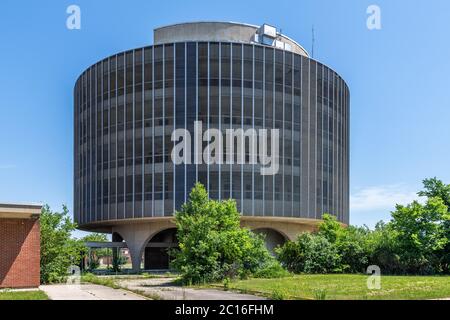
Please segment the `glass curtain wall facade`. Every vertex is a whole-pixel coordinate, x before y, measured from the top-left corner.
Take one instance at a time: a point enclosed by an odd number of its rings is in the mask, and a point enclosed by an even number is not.
[[[305,56],[263,45],[222,42],[179,42],[141,48],[114,55],[92,66],[81,75],[75,86],[75,219],[82,228],[96,222],[171,216],[186,200],[195,182],[200,181],[207,187],[210,197],[216,199],[235,199],[239,209],[244,216],[307,218],[320,219],[323,213],[335,214],[342,223],[349,223],[349,90],[343,79],[327,66]],[[237,128],[280,129],[280,170],[275,176],[261,176],[259,165],[191,164],[174,165],[170,155],[174,146],[170,136],[175,129],[184,128],[193,133],[195,121],[202,121],[204,130],[211,128],[222,130]],[[247,164],[250,157],[248,147],[245,155]]]

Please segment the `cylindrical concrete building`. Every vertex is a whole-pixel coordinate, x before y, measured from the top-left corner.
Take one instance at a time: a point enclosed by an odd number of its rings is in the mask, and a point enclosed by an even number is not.
[[[222,22],[199,22],[173,25],[156,29],[154,35],[155,45],[123,52],[109,57],[88,68],[75,84],[75,135],[74,210],[75,220],[83,230],[113,233],[113,241],[126,241],[132,257],[134,269],[139,269],[143,254],[146,269],[167,268],[168,259],[164,249],[176,245],[173,214],[186,200],[195,182],[200,181],[207,187],[210,197],[216,199],[234,198],[242,215],[242,225],[266,234],[269,248],[287,239],[293,240],[300,232],[313,230],[325,212],[336,215],[341,223],[349,223],[349,90],[343,79],[328,67],[312,59],[298,43],[278,32],[274,27]],[[278,129],[280,139],[277,160],[279,167],[274,175],[262,175],[263,164],[250,161],[253,149],[248,136],[244,137],[245,161],[232,164],[224,160],[212,163],[194,161],[177,164],[172,160],[172,152],[177,142],[171,139],[175,129],[186,129],[192,134],[200,121],[204,130],[215,129],[224,134],[229,129],[240,129],[244,132]],[[200,139],[197,152],[192,141],[192,154],[205,149],[211,140]]]

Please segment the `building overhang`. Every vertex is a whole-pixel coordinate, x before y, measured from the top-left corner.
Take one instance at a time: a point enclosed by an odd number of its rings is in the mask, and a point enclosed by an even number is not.
[[[122,225],[132,224],[153,223],[167,222],[175,225],[175,216],[170,216],[168,217],[156,217],[140,218],[130,219],[110,220],[94,222],[80,225],[77,229],[90,232],[98,232],[111,233],[113,228]],[[297,217],[287,217],[265,216],[247,216],[241,215],[241,222],[245,224],[246,223],[262,222],[270,224],[280,223],[288,225],[298,225],[305,226],[316,229],[323,220]],[[347,225],[343,224],[341,225],[345,226]]]
[[[38,204],[12,204],[0,203],[0,219],[22,219],[39,218],[42,209],[42,205]]]

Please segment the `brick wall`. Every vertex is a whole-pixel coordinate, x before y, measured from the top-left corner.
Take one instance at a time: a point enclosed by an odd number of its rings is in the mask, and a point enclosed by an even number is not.
[[[0,218],[0,288],[30,288],[39,286],[40,282],[40,234],[39,221],[35,219],[4,219]]]

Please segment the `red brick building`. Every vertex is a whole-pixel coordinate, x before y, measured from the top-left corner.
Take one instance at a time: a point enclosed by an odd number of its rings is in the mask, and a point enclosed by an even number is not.
[[[0,204],[0,288],[31,288],[40,286],[40,234],[39,217],[42,206],[38,205],[30,205]]]

